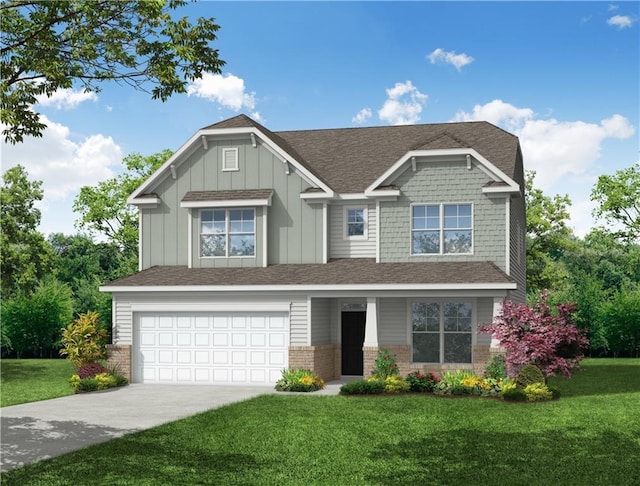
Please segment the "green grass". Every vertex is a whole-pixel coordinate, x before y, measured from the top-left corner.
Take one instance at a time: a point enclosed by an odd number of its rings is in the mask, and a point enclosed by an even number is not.
[[[541,403],[510,403],[484,398],[445,398],[415,395],[388,397],[331,397],[275,394],[232,405],[3,474],[2,485],[32,485],[93,484],[116,485],[231,484],[284,485],[313,484],[342,485],[377,484],[381,485],[446,484],[570,485],[601,484],[632,485],[640,480],[640,360],[585,360],[584,369],[570,380],[554,379],[563,392],[561,400]]]
[[[3,359],[0,363],[1,382],[0,387],[0,406],[2,407],[66,396],[74,393],[73,388],[69,385],[68,381],[74,371],[74,367],[68,360],[58,359]]]

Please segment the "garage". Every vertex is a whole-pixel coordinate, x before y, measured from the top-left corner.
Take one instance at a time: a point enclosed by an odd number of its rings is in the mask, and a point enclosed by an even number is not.
[[[288,360],[289,315],[281,313],[136,313],[134,320],[133,347],[133,382],[146,383],[206,384],[237,384],[258,385],[275,384]]]

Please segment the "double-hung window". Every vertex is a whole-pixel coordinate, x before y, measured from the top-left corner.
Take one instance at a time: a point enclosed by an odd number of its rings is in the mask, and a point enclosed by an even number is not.
[[[473,229],[472,204],[439,204],[417,205],[411,207],[412,254],[416,255],[427,254],[467,254],[473,252]]]
[[[255,256],[255,209],[213,209],[200,211],[200,253],[202,257],[238,257]]]
[[[347,207],[344,212],[345,222],[345,238],[350,239],[364,239],[367,237],[366,218],[366,208],[360,207]]]
[[[471,363],[472,357],[472,323],[473,303],[467,302],[432,301],[432,302],[411,303],[411,314],[413,362],[434,363]]]

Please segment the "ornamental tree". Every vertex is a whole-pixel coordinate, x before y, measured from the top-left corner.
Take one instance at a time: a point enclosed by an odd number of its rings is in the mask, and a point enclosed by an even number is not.
[[[583,351],[588,345],[588,340],[585,335],[585,330],[577,328],[573,322],[572,315],[575,310],[575,304],[556,304],[554,312],[548,302],[548,294],[543,292],[538,302],[533,307],[522,304],[517,304],[505,299],[501,312],[490,325],[481,326],[480,333],[492,333],[494,338],[499,340],[502,347],[506,348],[506,359],[508,375],[513,378],[521,367],[527,364],[536,364],[547,377],[560,374],[570,378],[572,369],[576,368],[583,357]]]

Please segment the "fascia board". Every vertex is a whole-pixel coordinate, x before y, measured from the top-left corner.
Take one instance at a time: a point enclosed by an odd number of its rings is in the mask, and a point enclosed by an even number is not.
[[[400,291],[405,290],[409,291],[414,290],[419,291],[446,290],[450,291],[465,290],[513,290],[517,289],[517,283],[499,283],[465,284],[359,284],[331,285],[218,285],[150,286],[100,286],[99,291],[115,293],[120,292],[136,293],[159,292],[223,292],[290,291],[302,291],[307,292],[331,290],[336,291],[376,291],[393,290]]]
[[[145,197],[143,198],[139,198],[131,201],[127,200],[128,204],[134,204],[139,207],[152,208],[156,208],[160,203],[160,199],[156,197],[153,198]]]
[[[179,207],[188,208],[209,208],[222,207],[226,208],[231,207],[266,206],[271,206],[271,198],[266,199],[226,200],[204,201],[195,201],[181,202]]]
[[[394,175],[406,164],[410,162],[411,157],[432,157],[458,155],[470,155],[493,174],[497,180],[507,183],[511,187],[519,191],[519,185],[474,149],[470,148],[465,148],[461,149],[450,149],[418,150],[408,152],[397,161],[365,190],[365,194],[370,195],[375,194],[375,190],[378,186],[395,179]]]
[[[323,182],[310,172],[298,161],[278,146],[275,142],[270,139],[255,127],[246,127],[242,128],[214,129],[204,129],[200,130],[196,133],[185,143],[158,169],[131,194],[127,200],[128,204],[137,204],[136,200],[138,196],[147,192],[161,181],[167,174],[172,164],[178,166],[186,157],[184,155],[202,143],[202,137],[211,137],[227,135],[242,134],[246,134],[249,136],[252,134],[264,142],[268,149],[278,156],[282,160],[292,164],[304,179],[312,185],[316,185],[325,191],[333,195],[333,191]]]
[[[316,202],[321,202],[324,200],[334,199],[335,194],[332,190],[328,192],[306,192],[300,193],[300,198],[304,200],[319,200]]]

